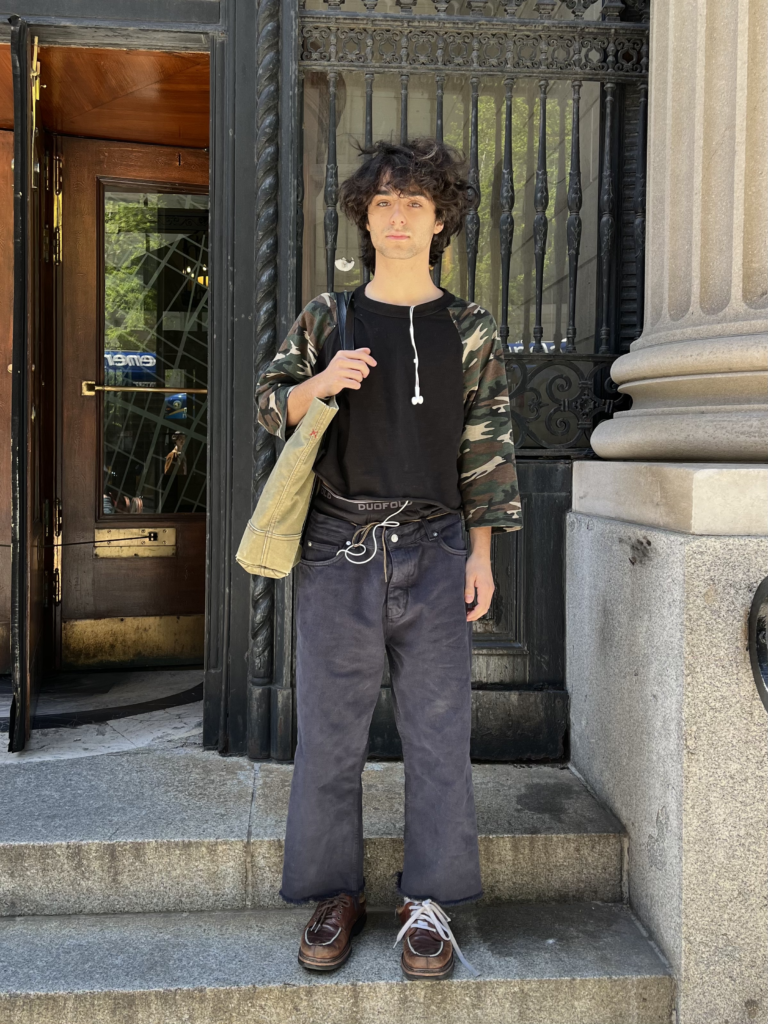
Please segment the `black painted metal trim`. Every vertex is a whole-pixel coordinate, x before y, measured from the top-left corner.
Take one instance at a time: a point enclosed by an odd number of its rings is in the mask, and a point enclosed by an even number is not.
[[[219,25],[221,21],[222,4],[215,0],[122,0],[112,8],[117,16],[113,18],[106,16],[109,7],[101,0],[24,0],[23,4],[18,5],[15,12],[28,21],[57,21],[69,24],[95,22],[105,25],[152,25],[165,24],[173,26],[181,24],[211,27]],[[9,10],[6,14],[0,13],[4,20],[14,12]]]
[[[28,662],[27,623],[28,588],[26,567],[27,555],[27,425],[28,386],[27,365],[28,328],[28,292],[27,275],[29,244],[28,230],[29,130],[28,88],[29,72],[28,54],[29,25],[15,16],[12,20],[12,41],[11,45],[14,111],[14,275],[11,407],[11,587],[10,650],[13,693],[10,717],[9,751],[21,751],[26,743],[26,714]]]
[[[300,181],[303,174],[301,136],[303,130],[298,59],[298,4],[284,4],[281,13],[281,55],[279,113],[277,340],[282,340],[287,334],[301,303],[301,238],[298,231],[299,212],[295,198],[300,194]],[[293,578],[276,581],[274,588],[274,645],[270,724],[270,757],[287,762],[292,758],[295,715],[293,681]]]
[[[211,271],[209,361],[209,438],[208,461],[209,498],[206,553],[206,624],[203,746],[225,752],[227,744],[230,581],[231,456],[232,380],[232,300],[230,251],[233,214],[232,176],[234,140],[231,133],[233,92],[227,38],[218,34],[210,40],[211,140],[210,176],[210,259]]]

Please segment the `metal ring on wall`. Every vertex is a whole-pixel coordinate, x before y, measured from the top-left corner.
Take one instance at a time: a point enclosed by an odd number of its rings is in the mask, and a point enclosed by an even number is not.
[[[748,626],[748,646],[753,673],[758,692],[765,707],[768,712],[768,576],[758,586],[753,600],[750,612]]]

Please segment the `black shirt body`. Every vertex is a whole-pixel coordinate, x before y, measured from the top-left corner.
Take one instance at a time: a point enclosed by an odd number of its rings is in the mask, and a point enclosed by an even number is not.
[[[349,315],[354,317],[354,348],[368,347],[376,363],[358,391],[346,388],[336,396],[339,409],[328,430],[326,448],[314,468],[317,475],[332,492],[345,498],[411,499],[453,510],[461,510],[458,461],[464,419],[463,396],[462,341],[447,309],[455,298],[445,290],[440,298],[413,307],[413,330],[418,359],[418,377],[423,403],[414,405],[416,370],[410,332],[410,307],[378,302],[365,296],[363,284],[355,290]],[[323,370],[341,346],[335,331],[321,350],[316,372]],[[386,517],[389,508],[377,517]]]

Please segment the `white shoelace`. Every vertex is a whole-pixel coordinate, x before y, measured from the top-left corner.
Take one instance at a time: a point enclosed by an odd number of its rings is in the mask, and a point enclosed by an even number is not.
[[[410,918],[402,927],[395,941],[394,946],[403,939],[409,929],[413,927],[422,928],[435,933],[444,941],[450,941],[460,961],[473,976],[477,977],[481,974],[467,961],[462,953],[449,925],[450,919],[440,905],[430,899],[411,901],[412,909]]]

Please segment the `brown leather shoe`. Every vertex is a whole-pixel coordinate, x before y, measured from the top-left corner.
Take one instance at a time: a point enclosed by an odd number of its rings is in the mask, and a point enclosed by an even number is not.
[[[451,931],[447,923],[449,919],[438,905],[431,900],[417,901],[408,901],[397,911],[402,927],[397,940],[403,939],[401,962],[402,971],[408,979],[445,979],[452,974],[454,967],[454,955]]]
[[[360,933],[366,921],[366,903],[364,894],[358,897],[344,894],[320,901],[302,935],[298,957],[299,963],[308,970],[331,971],[341,966],[348,958],[351,952],[351,937]]]

